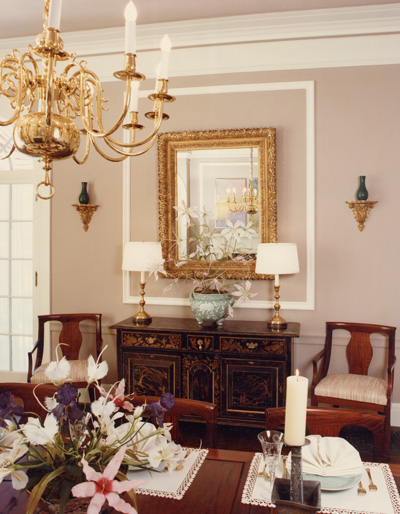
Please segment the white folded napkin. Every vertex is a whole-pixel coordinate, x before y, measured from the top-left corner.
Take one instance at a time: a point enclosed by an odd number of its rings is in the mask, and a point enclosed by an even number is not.
[[[336,476],[353,476],[361,473],[363,466],[359,453],[349,442],[342,438],[338,437],[323,437],[319,435],[311,435],[306,437],[311,443],[302,447],[302,464],[303,474],[338,477]],[[290,454],[287,463],[289,471],[291,464]]]

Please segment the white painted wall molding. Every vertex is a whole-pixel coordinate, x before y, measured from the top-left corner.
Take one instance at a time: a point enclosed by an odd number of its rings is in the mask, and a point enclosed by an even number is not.
[[[400,3],[387,5],[312,10],[219,18],[137,26],[138,68],[147,76],[152,77],[159,58],[159,42],[164,33],[169,33],[173,42],[174,51],[172,55],[170,76],[291,69],[388,64],[400,63]],[[78,59],[90,57],[89,67],[95,71],[103,81],[115,80],[112,74],[118,66],[118,58],[122,69],[123,64],[124,30],[122,26],[117,28],[62,34],[66,52],[76,52]],[[0,40],[0,56],[15,48],[22,50],[34,43],[35,34],[29,37]]]
[[[306,228],[306,264],[307,276],[305,300],[296,302],[284,301],[280,302],[283,309],[292,310],[313,310],[315,306],[315,112],[314,81],[300,81],[298,82],[290,82],[247,84],[211,86],[174,89],[170,93],[177,97],[192,95],[196,96],[207,94],[224,94],[246,92],[298,90],[304,90],[306,99],[306,193],[307,197]],[[130,222],[131,216],[130,208],[131,174],[129,162],[124,161],[123,166],[123,244],[130,240],[136,240],[131,232]],[[190,306],[189,298],[163,297],[152,297],[146,296],[146,304],[185,306]],[[130,272],[123,272],[123,303],[129,303],[138,304],[140,297],[131,295]],[[235,308],[268,309],[273,308],[274,301],[257,301],[237,305]],[[144,97],[149,92],[143,92]]]
[[[400,31],[400,3],[395,4],[379,5],[268,13],[176,22],[140,25],[140,18],[137,30],[137,46],[139,51],[159,48],[160,38],[167,32],[173,40],[175,48],[182,47],[224,44],[257,41],[287,40],[296,39],[395,33]],[[111,54],[122,52],[124,47],[124,28],[122,22],[120,27],[76,32],[62,33],[66,51],[72,46],[79,55]],[[1,40],[0,51],[16,48],[25,48],[32,43],[38,33],[34,33],[29,37],[23,37]],[[38,27],[39,33],[42,27]]]

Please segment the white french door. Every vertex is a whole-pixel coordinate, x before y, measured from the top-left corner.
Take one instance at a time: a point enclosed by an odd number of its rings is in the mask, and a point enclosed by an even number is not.
[[[19,158],[7,164],[0,160],[0,381],[26,381],[27,371],[27,353],[36,341],[37,329],[37,315],[50,313],[50,201],[35,199],[35,185],[40,179],[40,169],[38,163],[32,159],[18,154]],[[15,167],[26,169],[6,169]]]

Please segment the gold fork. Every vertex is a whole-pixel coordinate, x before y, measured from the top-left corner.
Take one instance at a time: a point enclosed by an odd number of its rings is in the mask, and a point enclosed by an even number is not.
[[[370,483],[368,487],[369,487],[369,490],[373,491],[377,491],[378,489],[378,488],[374,483],[372,479],[370,468],[366,468],[366,471],[368,475]]]
[[[360,480],[359,485],[359,486],[357,490],[358,495],[365,495],[366,493],[366,489],[362,486],[362,482]]]

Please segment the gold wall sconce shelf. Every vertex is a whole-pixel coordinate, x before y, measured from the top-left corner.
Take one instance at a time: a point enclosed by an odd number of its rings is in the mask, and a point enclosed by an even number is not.
[[[357,222],[359,231],[363,231],[364,227],[366,221],[370,211],[378,201],[360,200],[355,201],[345,201],[349,206],[349,208],[353,210],[354,215]]]
[[[100,205],[88,204],[73,204],[72,206],[76,208],[80,215],[81,220],[83,224],[83,228],[85,232],[87,231],[94,212],[96,211],[99,206]]]

